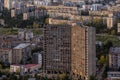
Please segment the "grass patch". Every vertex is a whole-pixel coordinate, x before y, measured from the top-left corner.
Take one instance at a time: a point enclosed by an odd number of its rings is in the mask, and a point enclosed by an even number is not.
[[[17,35],[18,33],[18,29],[5,28],[0,28],[0,35]],[[32,30],[35,36],[36,35],[42,35],[43,34],[43,30],[41,29],[32,29]],[[27,30],[26,28],[25,30]]]
[[[17,35],[18,34],[18,30],[17,29],[5,28],[0,28],[0,35]]]

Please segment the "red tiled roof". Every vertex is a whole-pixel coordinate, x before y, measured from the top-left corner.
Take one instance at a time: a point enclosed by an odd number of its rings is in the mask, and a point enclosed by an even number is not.
[[[13,66],[24,66],[24,68],[30,68],[35,66],[39,64],[29,64],[23,65],[17,64],[13,64]]]
[[[39,64],[28,64],[23,66],[26,68],[28,68],[33,67]]]

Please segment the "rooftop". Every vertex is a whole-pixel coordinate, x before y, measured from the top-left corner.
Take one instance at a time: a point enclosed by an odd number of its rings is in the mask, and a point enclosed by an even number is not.
[[[23,66],[26,68],[29,68],[39,65],[37,64],[28,64]]]
[[[30,45],[30,43],[22,43],[17,46],[13,48],[15,49],[22,49]]]
[[[37,64],[28,64],[24,65],[16,64],[11,65],[14,66],[24,66],[24,68],[29,68],[39,65]]]
[[[110,53],[116,54],[120,54],[120,47],[111,47],[110,49]]]
[[[0,48],[0,51],[6,51],[13,50],[11,48]]]

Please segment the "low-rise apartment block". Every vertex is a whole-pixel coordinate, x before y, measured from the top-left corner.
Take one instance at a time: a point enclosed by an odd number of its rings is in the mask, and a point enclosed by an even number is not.
[[[21,65],[13,64],[15,65],[10,65],[10,72],[20,72],[21,75],[24,75],[26,73],[24,72],[29,72],[36,71],[40,68],[42,68],[37,64],[31,64]]]
[[[36,10],[31,12],[23,13],[23,20],[27,20],[32,17],[39,19],[39,18],[47,15],[47,11],[43,9],[39,10]]]
[[[112,71],[120,69],[120,47],[111,47],[109,53],[109,67],[111,71],[112,69]]]
[[[107,15],[111,12],[107,11],[103,10],[105,11],[89,11],[89,15],[94,16],[109,16]]]
[[[27,60],[30,56],[31,58],[31,44],[29,43],[22,43],[17,46],[13,48],[12,59],[12,63],[15,64],[21,64],[19,63],[23,64],[27,63]]]
[[[108,72],[107,73],[107,80],[119,80],[120,78],[120,72],[118,71],[110,71]]]
[[[77,7],[69,7],[60,5],[58,6],[43,6],[47,9],[47,13],[51,16],[49,17],[57,17],[61,16],[66,17],[68,16],[79,15],[79,13]]]
[[[34,64],[38,64],[42,66],[42,56],[43,54],[39,52],[37,53],[33,53],[33,62]]]
[[[0,51],[0,60],[1,62],[11,64],[12,62],[12,49],[6,48],[1,48]]]
[[[8,35],[10,36],[1,36],[0,39],[0,48],[13,48],[19,44],[23,42],[23,40],[18,39],[17,35],[10,35],[12,36]]]
[[[27,12],[34,11],[36,7],[34,6],[28,6],[18,9],[12,9],[11,12],[11,17],[16,17],[14,16],[19,15]]]

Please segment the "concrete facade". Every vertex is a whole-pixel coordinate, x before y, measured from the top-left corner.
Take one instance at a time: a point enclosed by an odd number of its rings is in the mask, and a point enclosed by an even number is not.
[[[120,33],[120,23],[118,23],[117,26],[117,32]]]
[[[43,55],[43,70],[45,74],[61,74],[66,73],[72,75],[72,76],[77,75],[79,75],[76,77],[79,77],[85,80],[89,80],[90,75],[94,75],[96,71],[96,63],[95,57],[96,59],[95,48],[95,29],[91,27],[87,28],[89,27],[72,26],[66,25],[48,25],[44,26],[44,51],[45,51]]]
[[[116,19],[113,13],[112,13],[108,15],[107,22],[107,28],[110,29],[113,27],[114,27],[116,20]]]
[[[21,64],[19,63],[24,64],[28,61],[27,60],[31,55],[31,47],[30,43],[22,43],[17,46],[13,48],[12,59],[12,63],[17,64]]]
[[[109,68],[112,70],[118,70],[120,67],[120,47],[111,47],[109,51]]]
[[[0,61],[3,62],[12,63],[12,49],[5,48],[7,49],[3,48],[5,49],[0,49]]]

